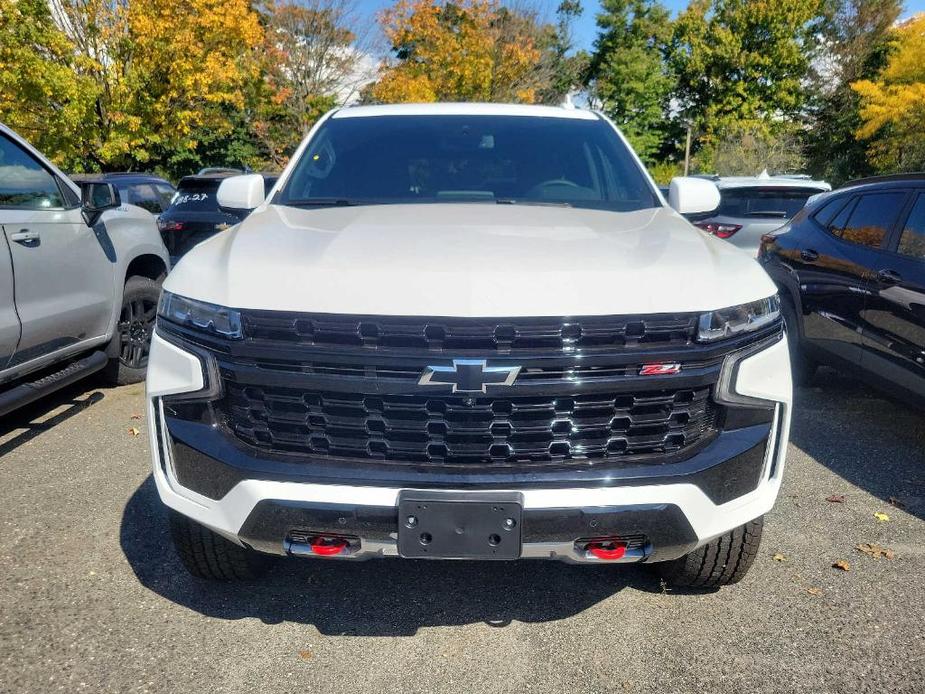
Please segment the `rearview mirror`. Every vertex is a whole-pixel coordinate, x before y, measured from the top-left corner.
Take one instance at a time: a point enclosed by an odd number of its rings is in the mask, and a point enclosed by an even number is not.
[[[251,211],[264,202],[266,194],[263,175],[257,174],[249,174],[230,177],[222,181],[217,192],[217,202],[220,207],[233,210]]]
[[[120,194],[113,184],[100,181],[86,181],[81,183],[81,213],[88,226],[92,226],[96,223],[103,212],[109,209],[118,208],[121,204]]]
[[[670,183],[668,197],[669,205],[682,215],[699,214],[711,212],[719,207],[721,199],[719,190],[713,182],[705,179],[693,177],[675,177]]]

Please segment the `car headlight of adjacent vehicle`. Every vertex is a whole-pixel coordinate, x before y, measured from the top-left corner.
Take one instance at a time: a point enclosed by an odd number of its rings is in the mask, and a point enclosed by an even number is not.
[[[712,342],[744,333],[758,330],[771,324],[778,320],[780,316],[780,300],[777,294],[763,299],[702,314],[699,321],[698,338],[699,342]]]
[[[243,335],[241,314],[237,310],[184,297],[167,291],[163,291],[159,302],[157,314],[159,318],[181,326],[203,331],[218,336],[231,339],[241,339]]]

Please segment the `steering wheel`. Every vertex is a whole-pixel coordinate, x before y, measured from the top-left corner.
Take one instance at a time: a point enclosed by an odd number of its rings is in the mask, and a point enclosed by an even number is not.
[[[536,190],[536,189],[554,186],[561,186],[573,188],[581,188],[583,187],[567,179],[561,178],[559,179],[551,179],[540,183],[533,186],[531,190]]]

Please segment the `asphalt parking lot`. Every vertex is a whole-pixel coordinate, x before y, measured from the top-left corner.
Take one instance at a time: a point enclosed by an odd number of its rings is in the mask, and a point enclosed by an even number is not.
[[[142,386],[111,390],[84,383],[0,421],[0,692],[345,692],[349,691],[428,692],[559,691],[582,692],[923,692],[925,684],[925,418],[833,372],[823,372],[814,388],[799,391],[786,480],[779,503],[768,519],[760,558],[743,583],[717,592],[684,594],[666,590],[642,568],[575,567],[554,563],[436,563],[389,560],[347,565],[296,560],[282,564],[264,584],[229,587],[198,582],[184,574],[171,548],[151,477],[142,407]],[[893,558],[874,558],[854,548],[864,542],[892,550]],[[839,559],[848,562],[848,572],[831,566]]]

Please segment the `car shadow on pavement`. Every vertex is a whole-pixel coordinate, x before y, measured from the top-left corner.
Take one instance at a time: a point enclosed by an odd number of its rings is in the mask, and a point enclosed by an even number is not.
[[[42,434],[104,399],[104,394],[98,390],[87,391],[87,382],[78,382],[44,397],[3,417],[0,417],[0,458]],[[63,406],[67,406],[64,410],[46,419],[42,418],[47,414]],[[24,430],[7,439],[7,435],[19,429]]]
[[[566,618],[590,608],[627,587],[657,593],[663,589],[657,577],[640,566],[588,567],[538,560],[511,562],[441,562],[387,559],[351,562],[304,559],[280,560],[260,583],[224,584],[193,579],[185,572],[171,545],[165,512],[159,501],[153,479],[149,476],[130,498],[124,510],[120,535],[121,547],[134,573],[144,586],[167,599],[202,614],[223,619],[259,618],[265,623],[293,622],[313,625],[324,635],[413,636],[420,627],[460,625],[481,622],[500,628],[514,622],[548,622]]]
[[[883,500],[885,509],[889,504],[898,502],[905,511],[925,519],[925,420],[921,412],[902,403],[889,400],[877,390],[855,379],[827,368],[820,370],[810,387],[796,389],[791,435],[791,443],[850,483]],[[832,489],[833,494],[845,493],[845,490]]]

